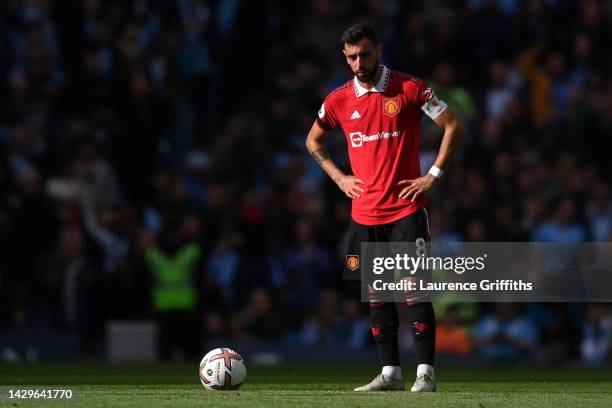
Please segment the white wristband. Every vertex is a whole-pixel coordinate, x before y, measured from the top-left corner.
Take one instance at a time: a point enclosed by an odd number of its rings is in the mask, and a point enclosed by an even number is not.
[[[439,179],[444,173],[444,171],[436,166],[434,164],[430,169],[428,173]]]

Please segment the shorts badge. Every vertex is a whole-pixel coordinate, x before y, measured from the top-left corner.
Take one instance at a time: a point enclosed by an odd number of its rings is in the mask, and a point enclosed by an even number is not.
[[[359,268],[360,264],[359,257],[359,255],[346,255],[346,264],[347,268],[353,271],[354,271]]]

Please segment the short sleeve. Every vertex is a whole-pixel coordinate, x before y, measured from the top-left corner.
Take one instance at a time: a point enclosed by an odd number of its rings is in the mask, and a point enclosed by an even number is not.
[[[328,96],[321,106],[318,112],[317,121],[318,125],[325,130],[331,130],[338,127],[338,122],[335,114],[335,110],[333,105]]]
[[[424,113],[428,116],[433,120],[446,110],[448,106],[443,100],[439,99],[434,92],[426,83],[422,82],[417,89],[416,99],[416,103]]]

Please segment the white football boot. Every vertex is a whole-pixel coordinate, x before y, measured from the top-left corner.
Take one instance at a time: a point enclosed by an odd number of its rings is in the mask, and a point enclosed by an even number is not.
[[[411,388],[411,392],[435,392],[437,388],[435,379],[426,374],[422,374],[417,377],[415,383]]]
[[[405,389],[405,385],[403,379],[397,379],[387,376],[383,374],[378,374],[370,383],[360,387],[355,388],[354,391],[362,392],[369,391],[401,391]]]

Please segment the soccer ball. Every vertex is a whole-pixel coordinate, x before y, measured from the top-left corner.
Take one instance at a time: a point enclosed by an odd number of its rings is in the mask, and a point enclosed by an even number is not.
[[[239,388],[245,380],[246,374],[246,369],[243,358],[236,352],[228,348],[216,348],[207,353],[201,361],[199,368],[199,377],[205,389],[210,390],[235,390]]]

